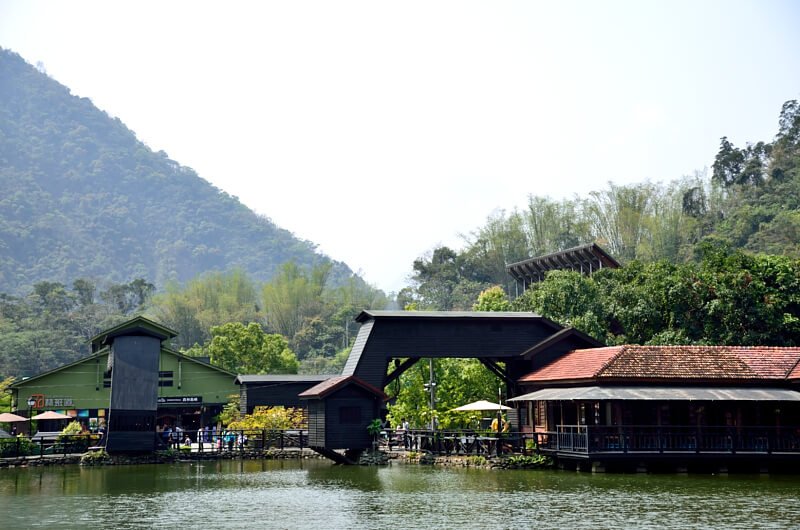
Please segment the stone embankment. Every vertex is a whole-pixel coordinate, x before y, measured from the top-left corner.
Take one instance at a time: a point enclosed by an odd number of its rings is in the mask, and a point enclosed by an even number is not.
[[[299,449],[282,450],[272,449],[265,451],[259,451],[200,453],[190,453],[173,450],[161,451],[152,454],[140,455],[110,455],[103,451],[93,451],[82,454],[75,454],[62,456],[24,457],[0,459],[0,468],[7,468],[49,466],[76,464],[87,466],[151,464],[234,459],[270,460],[279,459],[299,459],[322,458],[319,454],[307,449]]]

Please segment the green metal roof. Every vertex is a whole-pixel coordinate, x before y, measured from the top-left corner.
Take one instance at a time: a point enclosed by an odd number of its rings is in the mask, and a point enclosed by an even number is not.
[[[90,341],[93,346],[99,346],[105,343],[110,338],[118,336],[134,334],[143,334],[157,338],[162,341],[170,339],[178,335],[176,331],[153,321],[142,316],[138,316],[104,331],[91,338]]]

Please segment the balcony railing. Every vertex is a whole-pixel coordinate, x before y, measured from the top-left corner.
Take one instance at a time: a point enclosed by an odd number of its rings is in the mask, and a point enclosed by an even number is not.
[[[791,426],[775,427],[758,426],[744,427],[672,426],[605,426],[563,425],[552,431],[536,433],[537,445],[543,452],[584,454],[607,453],[760,453],[766,454],[775,452],[800,454],[800,427]]]

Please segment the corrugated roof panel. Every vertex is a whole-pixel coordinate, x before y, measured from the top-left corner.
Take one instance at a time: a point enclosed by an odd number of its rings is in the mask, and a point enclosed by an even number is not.
[[[507,400],[511,401],[593,401],[616,400],[648,400],[713,401],[800,401],[800,392],[786,389],[754,388],[698,387],[609,387],[589,386],[587,387],[559,388],[544,389]]]

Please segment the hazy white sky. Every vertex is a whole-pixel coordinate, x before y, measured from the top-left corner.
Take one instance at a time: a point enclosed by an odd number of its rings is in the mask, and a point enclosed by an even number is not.
[[[394,292],[404,285],[414,259],[439,244],[460,245],[459,235],[480,227],[492,210],[523,206],[529,194],[566,197],[606,187],[606,182],[670,181],[710,165],[724,134],[737,144],[773,138],[782,102],[800,97],[800,1],[637,1],[467,2],[291,1],[269,2],[0,0],[0,46],[15,51],[33,65],[40,61],[52,77],[122,121],[153,149],[159,150],[300,237],[315,242],[324,253],[351,266],[377,287]]]

